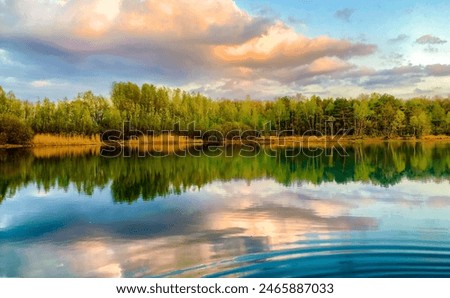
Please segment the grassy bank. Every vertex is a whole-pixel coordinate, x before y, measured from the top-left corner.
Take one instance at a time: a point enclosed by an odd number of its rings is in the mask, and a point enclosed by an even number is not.
[[[74,135],[39,134],[36,134],[30,143],[25,145],[4,144],[0,146],[3,149],[13,148],[34,147],[32,148],[47,147],[77,146],[101,146],[103,143],[99,134],[90,136]],[[154,145],[161,146],[175,144],[199,144],[203,143],[202,140],[196,140],[183,136],[179,136],[167,134],[154,136],[143,136],[138,139],[134,139],[114,142],[116,144],[135,147],[149,144]]]
[[[227,140],[222,143],[228,144],[257,143],[261,145],[267,144],[280,146],[313,145],[315,144],[320,145],[326,143],[338,143],[345,144],[362,143],[395,142],[450,142],[450,136],[444,135],[428,135],[421,138],[409,137],[395,137],[387,139],[382,137],[358,137],[354,136],[334,137],[324,136],[320,137],[314,136],[261,137],[245,141],[239,139]],[[10,144],[0,145],[0,148],[6,149],[11,148],[31,147],[35,148],[46,147],[79,146],[101,146],[102,142],[100,135],[86,136],[75,135],[71,136],[47,134],[38,134],[33,137],[31,144],[25,145],[16,145]],[[138,139],[134,139],[123,141],[119,141],[115,143],[123,146],[138,147],[164,148],[165,146],[181,148],[189,147],[191,145],[207,143],[199,139],[192,139],[184,136],[180,136],[164,134],[157,136],[143,136]]]

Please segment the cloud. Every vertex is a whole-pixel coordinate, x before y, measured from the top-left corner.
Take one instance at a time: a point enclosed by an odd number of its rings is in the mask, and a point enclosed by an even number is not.
[[[306,21],[303,19],[298,18],[293,16],[289,16],[287,19],[287,22],[291,24],[306,26]]]
[[[389,65],[395,64],[394,65],[402,64],[406,62],[405,55],[397,52],[393,52],[386,55],[381,56],[381,58],[387,61]]]
[[[424,95],[428,94],[433,90],[427,89],[429,90],[424,90],[419,88],[415,88],[414,91],[414,93],[420,96],[420,95]]]
[[[339,10],[336,11],[334,15],[337,18],[343,21],[349,22],[352,15],[353,15],[354,11],[354,9],[346,8],[345,9]]]
[[[438,37],[428,34],[429,35],[424,35],[416,39],[416,43],[421,44],[428,44],[428,45],[432,44],[434,45],[439,44],[443,44],[447,42],[446,40],[443,40]]]
[[[397,37],[387,40],[392,43],[397,43],[402,42],[408,39],[409,37],[408,35],[404,34],[399,34]]]
[[[320,82],[345,73],[349,70],[355,68],[355,65],[335,57],[322,57],[313,61],[307,65],[301,65],[296,67],[276,69],[272,70],[271,73],[270,78],[274,79],[283,84],[295,83],[298,85],[303,85],[316,84]],[[257,75],[260,77],[264,77],[265,69],[257,71]]]
[[[27,71],[15,75],[30,77],[28,81],[39,80],[43,77],[63,77],[77,81],[83,81],[88,73],[91,83],[93,78],[101,77],[108,86],[114,80],[127,80],[160,82],[166,85],[180,85],[193,80],[203,81],[203,77],[210,78],[213,72],[222,72],[212,54],[212,48],[216,45],[238,44],[263,33],[272,22],[262,17],[252,17],[240,9],[230,0],[216,0],[208,1],[199,6],[194,6],[188,1],[169,1],[163,2],[134,0],[113,2],[98,0],[65,1],[60,3],[21,0],[0,2],[0,11],[8,11],[9,18],[0,17],[0,47],[6,47],[8,51],[13,51],[16,57],[27,65]]]
[[[450,65],[438,64],[429,65],[425,66],[419,65],[412,65],[410,64],[405,66],[396,67],[378,72],[379,74],[386,75],[420,75],[441,76],[445,76],[450,74]]]
[[[341,60],[334,58],[325,57],[314,60],[308,67],[309,72],[317,74],[321,74],[332,73],[337,71],[341,71],[346,70],[352,67],[351,65]]]
[[[103,50],[120,45],[128,44],[127,40],[134,43],[163,42],[183,41],[189,43],[195,43],[199,41],[208,44],[241,42],[264,30],[267,22],[259,18],[252,17],[240,9],[230,0],[218,0],[206,1],[200,6],[194,6],[185,0],[171,0],[163,2],[147,0],[142,1],[98,0],[91,1],[83,0],[78,1],[70,0],[63,5],[37,2],[28,0],[21,0],[13,2],[9,1],[9,8],[19,21],[9,23],[8,31],[13,32],[17,35],[29,35],[34,34],[38,39],[45,40],[74,51],[90,51]],[[119,34],[127,34],[121,36],[117,38]]]
[[[207,0],[200,6],[193,6],[188,0],[172,0],[161,2],[149,0],[112,1],[100,0],[70,0],[57,2],[22,0],[14,1],[8,0],[0,4],[10,17],[0,19],[0,46],[4,44],[29,66],[26,74],[28,81],[41,81],[42,77],[56,78],[62,75],[69,80],[73,78],[79,82],[85,80],[88,72],[90,81],[109,80],[127,80],[160,82],[165,85],[179,86],[199,82],[215,96],[214,90],[205,85],[216,86],[242,79],[256,82],[271,82],[276,84],[301,80],[306,83],[305,75],[326,76],[355,66],[347,61],[354,57],[370,55],[378,49],[374,44],[359,43],[327,36],[308,37],[298,33],[281,21],[258,16],[251,16],[230,0]],[[272,70],[276,75],[272,76],[266,70]],[[247,94],[256,89],[251,87]],[[280,90],[275,85],[273,90]]]
[[[435,53],[439,52],[439,49],[435,47],[432,47],[431,45],[427,45],[429,46],[425,48],[424,51],[430,53]]]
[[[289,89],[287,85],[294,83],[298,86],[303,85],[315,84],[340,72],[346,71],[356,66],[346,61],[353,57],[370,55],[376,51],[377,47],[371,44],[355,43],[345,40],[334,39],[326,36],[320,36],[312,39],[299,34],[279,21],[270,27],[264,34],[255,37],[242,44],[230,46],[214,46],[214,54],[221,63],[229,67],[228,80],[217,89],[225,92],[225,94],[241,94],[241,89],[248,93],[249,88],[257,91],[256,96],[260,95],[260,91],[264,90],[270,94],[285,93]],[[273,92],[268,92],[269,88]]]
[[[3,82],[5,88],[19,91],[19,96],[49,96],[53,98],[76,95],[81,89],[88,88],[107,96],[111,81],[128,80],[139,83],[148,82],[175,87],[185,87],[190,91],[200,91],[213,97],[241,98],[248,94],[254,97],[269,99],[282,94],[294,94],[300,91],[325,92],[334,85],[343,92],[348,92],[350,86],[362,93],[365,88],[377,88],[399,84],[416,84],[428,76],[448,76],[446,64],[430,66],[405,65],[411,71],[403,73],[397,68],[376,69],[372,66],[358,65],[359,57],[370,56],[378,51],[378,47],[363,40],[359,42],[330,36],[307,36],[296,31],[289,25],[298,26],[302,21],[288,17],[285,23],[273,15],[257,16],[250,15],[230,0],[208,0],[201,6],[192,6],[188,0],[170,0],[163,2],[148,0],[111,1],[103,0],[55,1],[8,0],[0,2],[0,62],[8,76],[21,79],[15,82]],[[425,35],[417,39],[417,43],[426,45],[424,54],[434,55],[437,49],[430,47],[447,42],[433,35]],[[382,63],[400,65],[409,60],[407,54],[381,52]],[[336,11],[335,17],[348,22],[355,10],[347,8]],[[407,40],[409,35],[399,34],[388,42],[397,43]],[[328,95],[343,96],[348,94],[334,93]],[[40,88],[39,92],[45,94],[36,94],[35,88]]]
[[[200,6],[194,6],[185,0],[160,2],[156,1],[115,1],[95,0],[68,1],[64,4],[33,2],[32,6],[29,0],[6,2],[13,18],[0,26],[0,39],[14,38],[16,43],[26,44],[27,51],[57,56],[62,60],[78,63],[87,57],[97,55],[122,57],[136,61],[148,67],[157,67],[168,76],[193,67],[206,68],[213,62],[210,58],[211,47],[215,45],[236,44],[243,42],[265,31],[270,22],[266,19],[250,16],[239,8],[230,0],[207,1]]]
[[[12,64],[12,62],[7,51],[3,49],[0,48],[0,64],[6,65],[7,64]]]
[[[269,68],[282,67],[293,65],[302,65],[310,63],[322,57],[333,56],[341,58],[349,58],[355,56],[362,56],[372,54],[376,49],[376,45],[354,43],[344,40],[339,40],[324,36],[320,36],[312,39],[298,34],[293,30],[282,23],[278,22],[269,28],[266,33],[255,37],[244,43],[239,45],[227,46],[219,46],[215,47],[214,51],[217,57],[225,63],[250,67],[265,67]]]
[[[53,84],[50,81],[46,80],[34,80],[36,81],[32,81],[31,84],[34,87],[39,88],[51,86]]]
[[[377,88],[375,87],[401,86],[412,85],[423,82],[425,78],[432,77],[441,77],[450,75],[450,65],[444,64],[437,64],[422,66],[424,65],[408,65],[397,67],[377,71],[366,77],[361,79],[361,84],[366,87]]]
[[[450,206],[450,198],[445,196],[433,196],[432,198],[431,196],[427,202],[427,205],[432,207],[435,208],[444,208]]]
[[[446,76],[450,75],[450,65],[438,64],[434,64],[432,65],[428,65],[424,68],[427,73],[428,74],[432,76]]]

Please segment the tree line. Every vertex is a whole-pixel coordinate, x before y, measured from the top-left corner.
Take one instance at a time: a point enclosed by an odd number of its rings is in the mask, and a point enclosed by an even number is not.
[[[302,95],[280,97],[273,100],[259,101],[248,97],[242,100],[232,100],[226,99],[214,100],[201,94],[147,84],[139,85],[129,82],[115,82],[112,86],[110,98],[96,95],[91,91],[80,93],[76,98],[53,101],[46,98],[35,103],[18,99],[12,92],[6,93],[0,85],[0,143],[28,143],[34,134],[41,133],[72,135],[92,135],[115,129],[120,130],[127,121],[134,130],[160,132],[169,130],[179,134],[191,136],[197,131],[217,131],[228,137],[232,131],[253,130],[269,134],[273,131],[284,131],[288,134],[296,135],[311,134],[340,134],[344,133],[356,136],[379,136],[389,138],[397,136],[412,136],[419,137],[429,134],[450,134],[450,98],[414,98],[403,100],[388,94],[363,94],[355,98],[323,98],[316,96],[306,97]]]

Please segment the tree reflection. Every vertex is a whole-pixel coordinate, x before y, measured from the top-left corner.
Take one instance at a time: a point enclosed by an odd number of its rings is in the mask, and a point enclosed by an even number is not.
[[[345,183],[355,181],[388,187],[398,183],[405,178],[412,180],[450,179],[450,144],[440,143],[384,143],[367,145],[354,145],[347,147],[348,157],[337,154],[308,157],[303,154],[288,154],[282,149],[278,149],[276,156],[263,153],[267,148],[261,147],[254,156],[240,156],[237,149],[232,156],[223,156],[207,157],[213,154],[203,154],[195,151],[185,157],[173,155],[162,157],[140,157],[134,152],[127,158],[107,158],[99,156],[99,150],[90,149],[82,152],[68,153],[63,150],[54,150],[50,155],[42,151],[35,152],[28,150],[0,150],[0,203],[7,197],[12,197],[20,189],[30,184],[34,184],[41,190],[48,191],[53,188],[68,190],[71,185],[80,193],[90,195],[98,188],[110,188],[114,202],[131,203],[139,199],[148,200],[171,194],[180,194],[192,188],[200,188],[206,184],[216,180],[226,181],[234,179],[243,179],[249,181],[264,178],[271,178],[284,185],[289,185],[306,182],[318,185],[325,182]]]

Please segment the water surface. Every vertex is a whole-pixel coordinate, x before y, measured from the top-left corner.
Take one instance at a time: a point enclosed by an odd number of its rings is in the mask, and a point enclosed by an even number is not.
[[[346,148],[347,155],[333,154],[298,154],[298,148],[290,151],[258,148],[252,153],[229,148],[226,155],[214,156],[214,151],[190,150],[185,157],[174,154],[162,157],[148,156],[140,158],[136,152],[129,152],[129,157],[101,157],[97,148],[62,150],[0,150],[0,276],[11,277],[153,277],[157,276],[266,277],[387,277],[391,276],[450,277],[450,143],[384,143],[365,146],[355,145]]]

